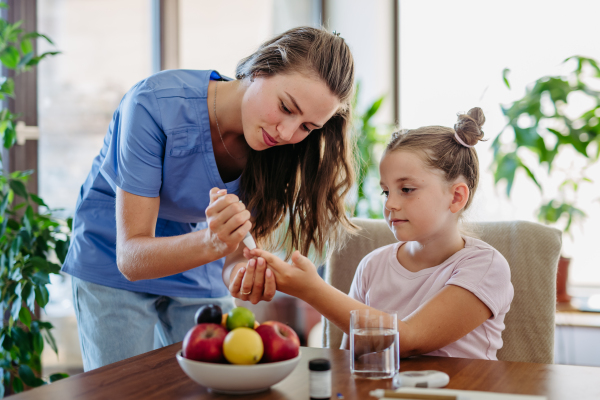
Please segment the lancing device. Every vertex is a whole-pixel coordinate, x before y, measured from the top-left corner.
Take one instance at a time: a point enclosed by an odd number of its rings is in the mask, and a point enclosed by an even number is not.
[[[257,248],[255,241],[252,236],[250,232],[248,232],[242,240],[243,242],[249,250],[252,250]],[[227,194],[228,193],[223,193],[217,198],[219,198]],[[239,202],[242,203],[241,199]]]
[[[242,239],[243,242],[249,250],[252,250],[257,248],[255,241],[252,236],[250,232],[248,232],[245,236],[243,240]],[[239,202],[242,203],[241,199]]]

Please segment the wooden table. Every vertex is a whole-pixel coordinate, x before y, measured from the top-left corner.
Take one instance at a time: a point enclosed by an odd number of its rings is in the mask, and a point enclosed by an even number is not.
[[[162,399],[308,399],[308,360],[319,357],[327,357],[332,361],[333,383],[333,400],[341,392],[345,400],[364,399],[374,399],[367,394],[377,388],[391,388],[391,379],[378,381],[351,378],[349,371],[349,354],[346,350],[302,348],[303,356],[296,369],[291,375],[268,391],[258,394],[242,396],[230,396],[214,394],[189,379],[179,367],[174,354],[182,347],[180,343],[121,361],[110,365],[13,396],[13,400],[36,399]],[[450,377],[449,389],[464,389],[511,393],[544,395],[553,400],[575,399],[579,400],[600,399],[600,368],[449,358],[423,356],[401,360],[401,371],[434,369],[446,372]]]

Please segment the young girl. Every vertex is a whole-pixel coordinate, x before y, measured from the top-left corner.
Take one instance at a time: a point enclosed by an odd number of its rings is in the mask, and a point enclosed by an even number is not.
[[[501,334],[505,326],[503,322],[513,297],[513,290],[508,263],[500,253],[485,242],[460,234],[459,223],[461,215],[470,205],[478,184],[479,173],[478,158],[473,146],[484,136],[481,127],[485,120],[481,108],[473,108],[465,115],[460,115],[454,129],[438,126],[430,126],[393,134],[380,163],[381,186],[385,200],[384,217],[399,242],[375,250],[364,258],[358,267],[348,296],[325,283],[317,274],[315,266],[298,252],[293,253],[291,266],[264,250],[244,251],[251,264],[266,265],[274,271],[277,289],[306,301],[347,334],[349,330],[350,310],[372,308],[397,312],[401,357],[420,354],[496,360],[496,352],[502,345]],[[230,289],[238,292],[242,283],[243,271],[236,276]],[[345,334],[343,347],[347,347],[347,338]]]

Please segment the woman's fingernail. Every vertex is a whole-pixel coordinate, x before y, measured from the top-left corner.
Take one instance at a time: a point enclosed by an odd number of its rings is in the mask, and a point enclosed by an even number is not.
[[[219,195],[227,192],[227,191],[226,189],[222,189],[218,191],[217,194]]]
[[[249,261],[249,265],[251,266],[255,266],[256,262],[256,261],[257,260],[253,259]]]
[[[267,277],[271,277],[272,275],[272,273],[270,269],[267,269],[266,274]]]
[[[241,268],[240,268],[239,272],[242,273],[243,273],[247,270],[243,267]]]
[[[264,259],[260,258],[258,260],[258,265],[260,265],[260,266],[264,265]]]

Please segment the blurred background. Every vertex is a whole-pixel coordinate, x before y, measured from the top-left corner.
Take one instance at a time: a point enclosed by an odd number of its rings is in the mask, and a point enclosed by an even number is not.
[[[364,182],[355,195],[356,215],[381,218],[381,202],[376,165],[383,145],[394,129],[434,125],[454,126],[457,114],[477,105],[483,109],[487,120],[483,130],[488,140],[477,145],[482,179],[466,221],[539,220],[541,205],[549,204],[558,217],[541,219],[565,231],[570,215],[576,220],[564,236],[563,256],[571,258],[568,276],[568,293],[593,305],[600,288],[600,263],[596,247],[600,233],[600,168],[597,162],[598,142],[593,135],[577,130],[575,143],[588,143],[582,152],[577,146],[562,146],[550,163],[540,161],[540,150],[519,140],[519,130],[538,126],[530,115],[518,115],[512,125],[502,109],[525,97],[536,81],[546,76],[562,76],[568,82],[577,66],[576,60],[562,62],[571,55],[600,60],[597,17],[600,13],[600,2],[592,0],[483,2],[474,0],[219,0],[32,0],[27,16],[34,16],[37,31],[50,37],[55,45],[38,39],[38,52],[59,50],[61,54],[45,59],[37,68],[37,110],[39,131],[37,161],[39,195],[62,219],[73,215],[78,192],[100,147],[113,113],[124,93],[136,82],[165,68],[213,69],[232,77],[238,60],[253,52],[261,42],[290,28],[304,24],[339,32],[353,51],[359,87],[355,109],[359,151],[368,162],[363,166]],[[54,322],[60,357],[51,352],[44,353],[44,368],[77,372],[81,364],[68,275],[53,277],[44,318]],[[594,313],[585,313],[583,322],[568,312],[558,317],[556,362],[600,366],[600,349],[594,349],[600,337],[600,323]],[[272,315],[295,326],[306,344],[319,346],[318,316],[307,306],[281,295],[276,306],[255,308],[259,321]],[[598,130],[598,96],[573,91],[558,106],[574,121],[591,108],[586,124]],[[582,72],[591,91],[600,89],[592,64],[586,64]],[[543,191],[529,178],[526,169],[507,163],[518,155],[518,160],[530,169]],[[585,213],[584,219],[574,210],[561,214],[560,204],[568,204]],[[549,149],[557,143],[556,136],[540,134]],[[552,106],[553,99],[543,98],[542,105]],[[501,158],[503,154],[512,154],[510,160]]]

